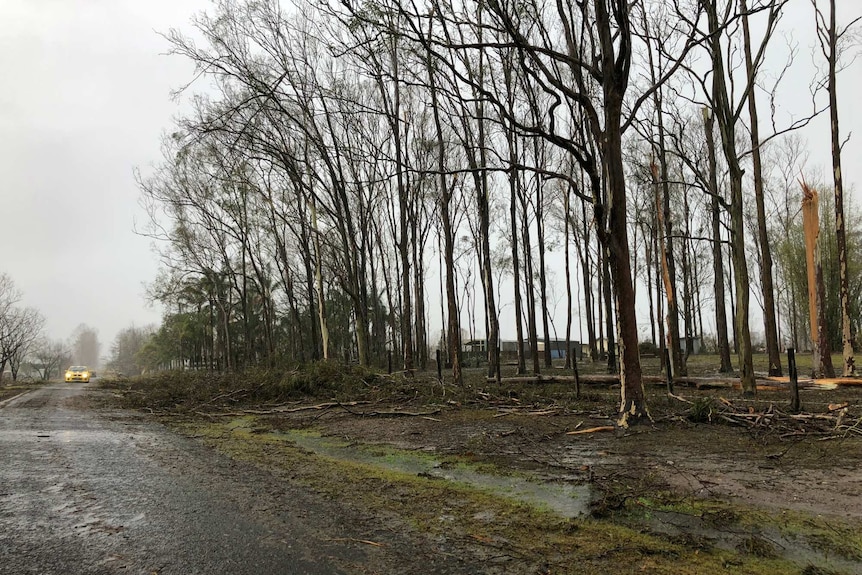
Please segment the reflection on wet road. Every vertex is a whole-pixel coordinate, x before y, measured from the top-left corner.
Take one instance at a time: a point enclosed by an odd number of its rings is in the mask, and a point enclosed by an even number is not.
[[[121,418],[108,419],[82,407],[86,384],[48,386],[16,398],[0,406],[0,574],[119,573],[342,573],[311,547],[302,524],[289,525],[291,532],[284,532],[284,523],[276,527],[257,516],[240,495],[223,493],[224,479],[205,462],[194,461],[195,457],[218,458],[204,452],[194,453],[195,446],[162,430],[159,426]]]

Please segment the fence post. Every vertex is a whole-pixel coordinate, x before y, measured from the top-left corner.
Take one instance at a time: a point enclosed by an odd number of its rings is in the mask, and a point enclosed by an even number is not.
[[[795,348],[787,348],[788,362],[788,368],[790,381],[791,399],[790,411],[794,413],[799,412],[801,408],[799,395],[798,382],[798,374],[795,356]]]
[[[580,384],[578,368],[577,359],[577,353],[571,354],[572,362],[573,374],[575,379],[576,389],[576,398],[580,400],[581,393],[580,388]]]

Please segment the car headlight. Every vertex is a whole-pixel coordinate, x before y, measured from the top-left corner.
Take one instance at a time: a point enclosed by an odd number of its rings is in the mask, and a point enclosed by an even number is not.
[[[89,372],[82,372],[81,374],[82,378],[89,378]]]
[[[72,373],[68,371],[65,373],[65,377],[68,378],[72,377]]]

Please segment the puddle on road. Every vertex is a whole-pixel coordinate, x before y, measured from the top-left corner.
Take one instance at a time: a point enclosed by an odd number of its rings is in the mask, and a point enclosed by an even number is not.
[[[463,464],[452,465],[427,455],[385,447],[359,446],[335,439],[299,431],[289,431],[276,434],[313,453],[335,459],[376,466],[387,470],[462,483],[504,497],[551,511],[565,518],[571,518],[588,514],[591,497],[589,485],[537,482],[522,477],[494,475],[480,472]]]

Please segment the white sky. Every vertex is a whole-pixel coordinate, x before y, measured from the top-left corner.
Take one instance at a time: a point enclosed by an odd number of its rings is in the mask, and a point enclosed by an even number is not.
[[[157,34],[173,27],[189,30],[190,16],[212,5],[205,0],[0,0],[0,271],[10,275],[24,295],[24,303],[36,307],[46,317],[49,336],[66,339],[80,322],[98,329],[104,356],[120,328],[159,322],[161,310],[146,308],[144,284],[154,279],[158,266],[147,239],[133,234],[134,221],[143,222],[133,171],[136,166],[144,170],[160,160],[160,135],[169,129],[180,105],[170,100],[170,91],[191,80],[192,65],[176,57],[163,56],[168,43]],[[848,187],[860,184],[862,117],[858,103],[862,89],[862,69],[859,62],[841,76],[840,110],[843,135],[854,132],[844,154],[845,180]],[[797,72],[789,77],[791,97],[807,98],[813,36],[810,3],[806,0],[792,0],[785,28],[795,28],[800,54]],[[814,164],[829,170],[828,122],[823,119],[805,131]],[[844,21],[862,14],[862,1],[839,0],[839,18]],[[432,338],[437,334],[436,301],[430,302]],[[559,309],[558,330],[566,315]],[[564,293],[560,273],[558,293]]]
[[[188,25],[191,16],[210,4],[201,0],[0,0],[0,189],[0,270],[10,275],[24,295],[24,303],[36,307],[46,317],[49,336],[66,339],[80,322],[98,328],[104,355],[118,330],[128,326],[159,322],[160,312],[145,305],[143,284],[155,276],[157,264],[146,239],[133,234],[134,221],[143,219],[132,169],[145,168],[160,158],[160,133],[169,129],[179,105],[170,100],[170,91],[191,79],[192,65],[178,58],[164,56],[168,43],[155,32]]]

